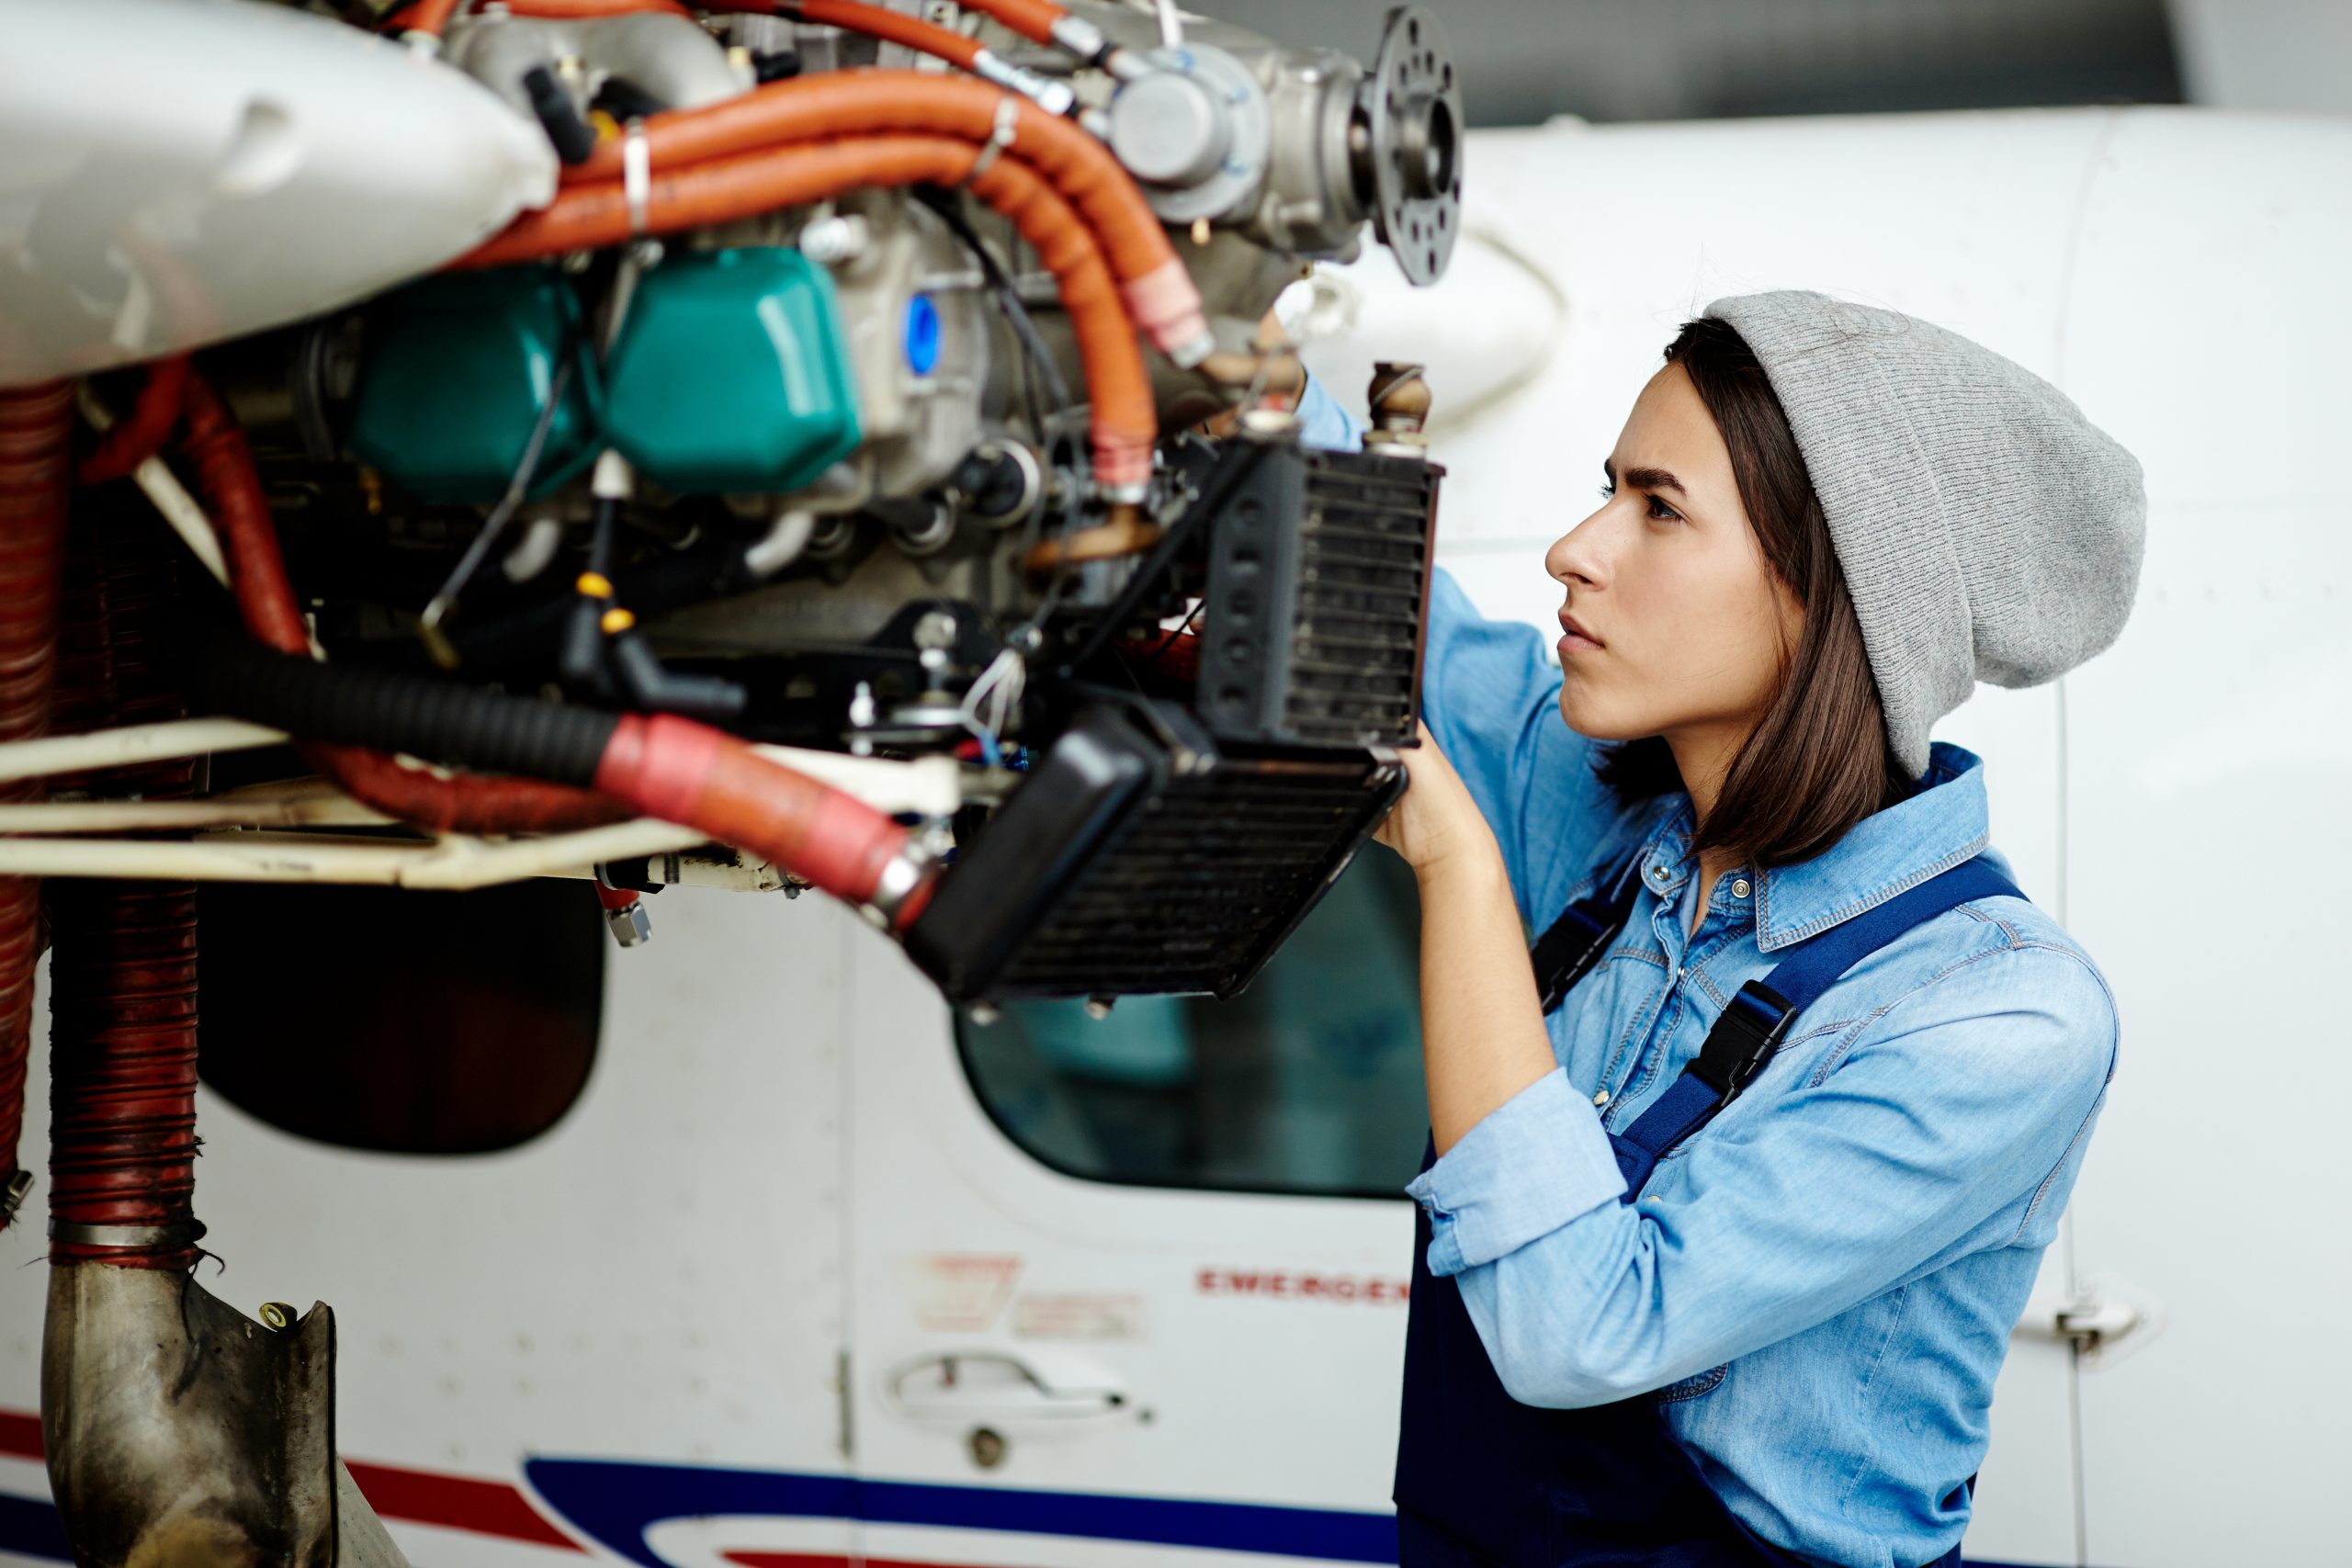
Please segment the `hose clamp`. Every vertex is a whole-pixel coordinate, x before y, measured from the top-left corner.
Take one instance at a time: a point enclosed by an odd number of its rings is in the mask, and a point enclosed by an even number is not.
[[[650,175],[650,153],[642,119],[632,118],[624,130],[622,154],[624,194],[631,236],[642,236],[646,231],[649,219]]]
[[[931,857],[910,842],[882,866],[874,888],[862,908],[869,919],[887,933],[896,928],[898,915],[910,896],[926,884],[935,865]]]
[[[971,167],[957,184],[958,187],[968,186],[990,169],[1003,151],[1013,145],[1022,101],[1008,93],[997,101],[990,135],[981,148]]]
[[[192,1219],[163,1224],[110,1224],[71,1222],[51,1218],[47,1228],[51,1241],[70,1246],[118,1249],[143,1249],[170,1250],[192,1246],[208,1233],[204,1223]]]

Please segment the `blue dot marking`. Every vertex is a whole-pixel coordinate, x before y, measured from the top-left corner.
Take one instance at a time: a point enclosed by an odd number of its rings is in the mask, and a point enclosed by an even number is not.
[[[904,350],[910,368],[918,376],[927,376],[936,367],[941,349],[941,323],[937,309],[928,295],[918,293],[910,298],[907,308],[904,333]]]

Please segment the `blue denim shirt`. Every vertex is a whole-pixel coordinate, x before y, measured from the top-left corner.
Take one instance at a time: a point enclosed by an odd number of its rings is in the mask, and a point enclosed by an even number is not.
[[[1625,807],[1593,775],[1593,744],[1567,728],[1556,706],[1562,676],[1534,627],[1484,620],[1443,570],[1433,584],[1422,701],[1429,725],[1498,835],[1522,918],[1537,931],[1634,851],[1644,892],[1605,958],[1547,1021],[1558,1067],[1479,1122],[1407,1190],[1431,1214],[1430,1269],[1453,1277],[1504,1386],[1521,1403],[1566,1408],[1649,1393],[1718,1495],[1764,1540],[1832,1563],[1898,1568],[1936,1559],[1962,1534],[1970,1506],[1959,1487],[1982,1463],[1994,1381],[2073,1183],[2116,1059],[2118,1018],[2099,972],[2052,919],[2022,899],[1988,899],[1932,919],[1859,964],[1808,1010],[1747,1091],[1657,1168],[1638,1203],[1628,1206],[1604,1131],[1626,1128],[1692,1058],[1734,990],[1770,971],[1781,951],[1988,847],[1984,766],[1971,752],[1939,744],[1919,794],[1863,821],[1824,855],[1796,866],[1724,875],[1688,936],[1692,815],[1686,795]]]

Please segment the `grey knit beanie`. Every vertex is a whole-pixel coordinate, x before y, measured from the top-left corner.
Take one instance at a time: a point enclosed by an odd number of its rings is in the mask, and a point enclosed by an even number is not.
[[[1741,334],[1767,372],[1806,464],[1854,604],[1895,757],[1916,779],[1927,770],[1929,726],[1966,700],[1977,680],[2017,688],[2051,681],[2114,642],[2132,604],[2143,555],[2145,505],[2140,464],[2049,383],[1966,338],[1905,315],[1798,290],[1720,299],[1706,309]]]

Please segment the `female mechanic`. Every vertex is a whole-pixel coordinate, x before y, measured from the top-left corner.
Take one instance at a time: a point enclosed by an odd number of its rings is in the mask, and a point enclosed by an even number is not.
[[[1408,1190],[1419,1206],[1396,1494],[1405,1565],[1563,1565],[1957,1564],[1996,1372],[2083,1157],[2117,1055],[2118,1015],[2098,968],[2048,914],[2018,893],[1988,842],[1986,773],[1978,757],[1928,734],[1981,681],[2020,687],[2054,680],[2118,637],[2137,584],[2145,510],[2138,463],[2047,383],[1963,337],[1891,311],[1784,291],[1722,299],[1679,331],[1606,458],[1600,506],[1549,547],[1544,569],[1563,589],[1556,665],[1530,627],[1486,621],[1441,570],[1429,610],[1422,746],[1408,755],[1410,786],[1378,836],[1416,872],[1423,909],[1420,971],[1431,1159]],[[1313,383],[1301,407],[1308,439],[1344,440],[1347,419]]]

